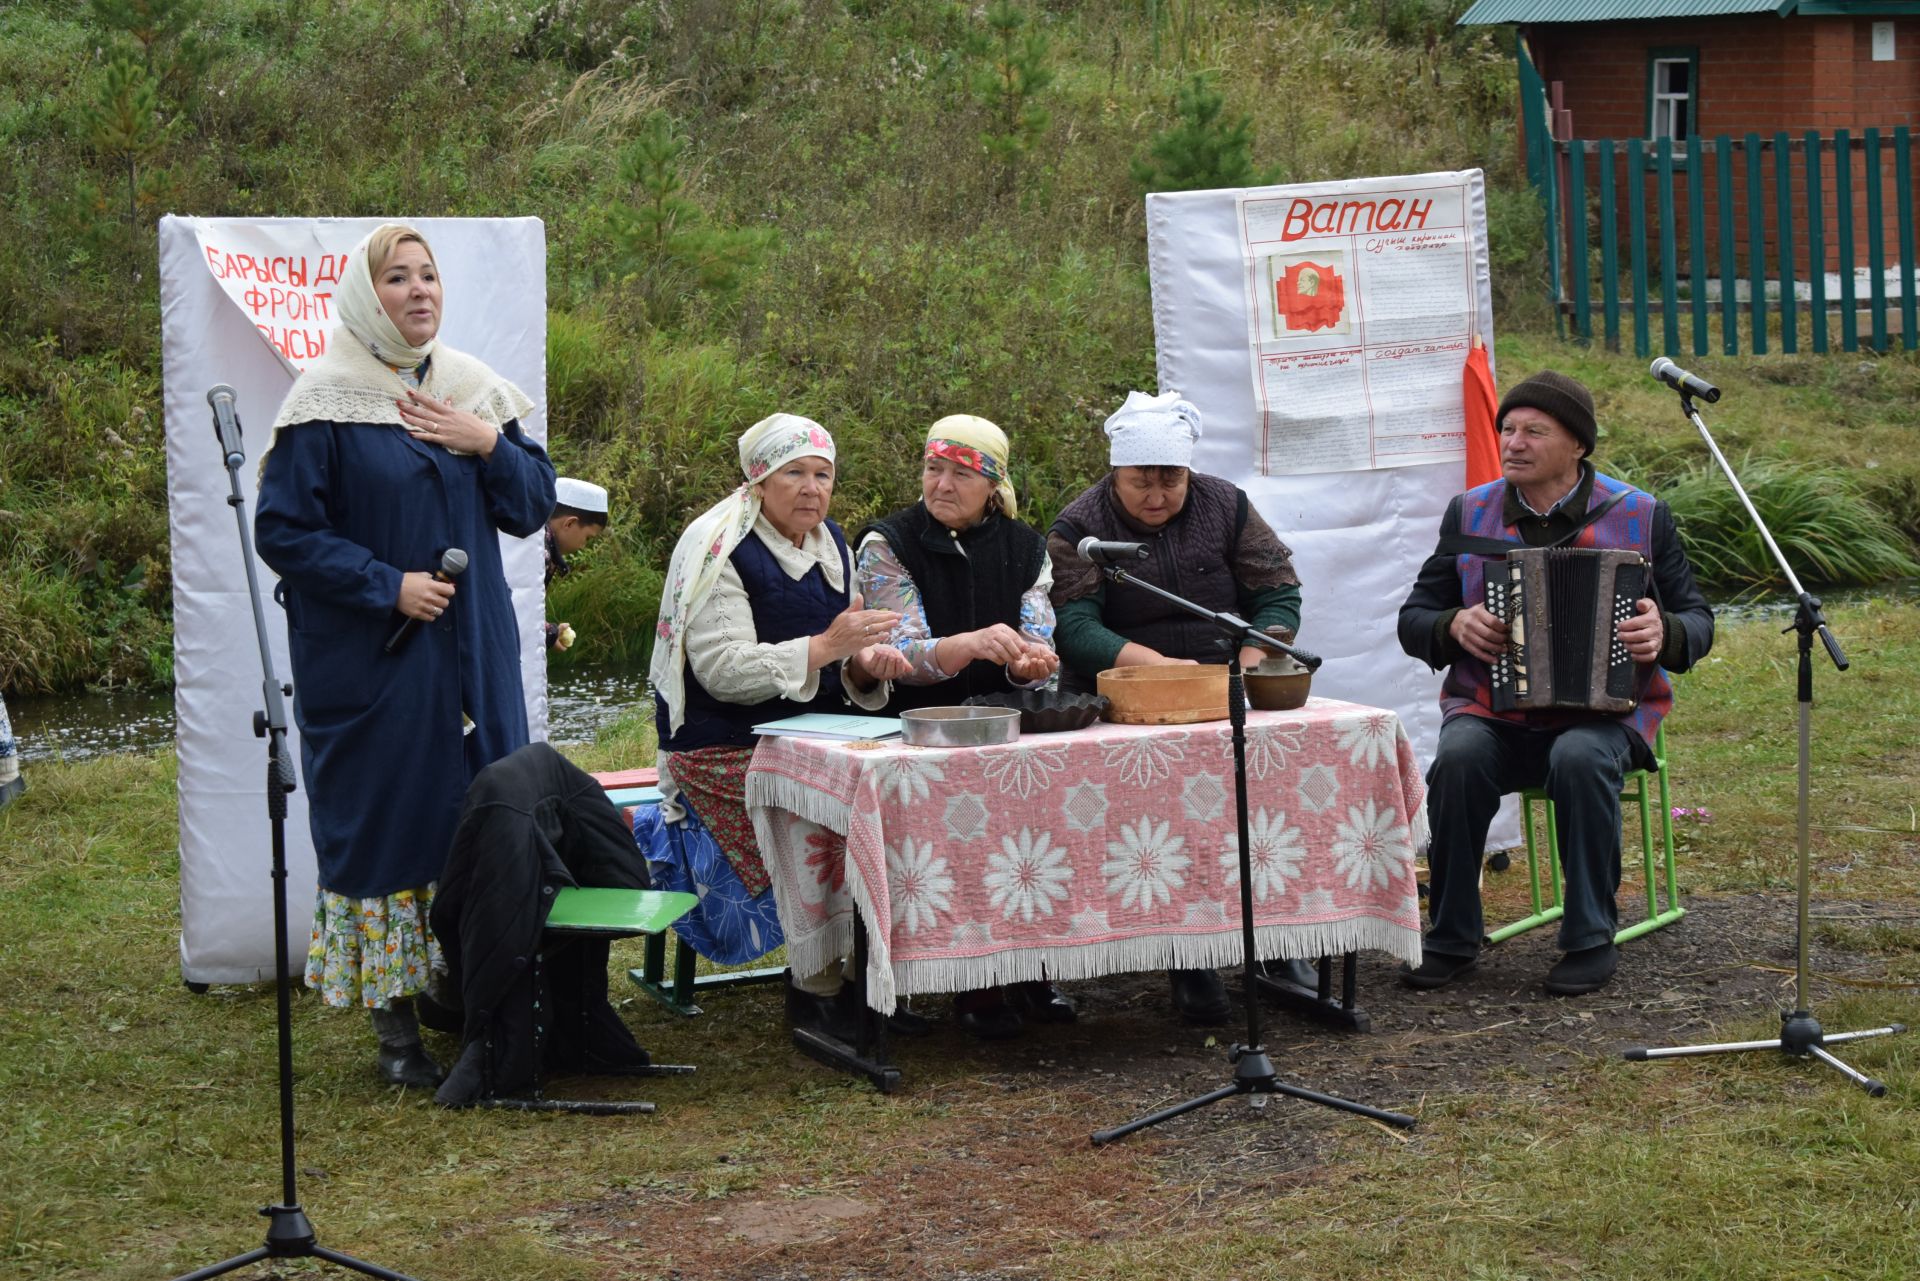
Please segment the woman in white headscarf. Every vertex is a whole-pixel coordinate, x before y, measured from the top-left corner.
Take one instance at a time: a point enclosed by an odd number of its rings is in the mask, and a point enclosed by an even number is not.
[[[900,651],[885,643],[899,619],[895,612],[862,608],[846,538],[829,514],[836,472],[835,442],[818,422],[779,412],[752,426],[738,442],[743,484],[700,516],[683,532],[670,563],[649,674],[655,695],[663,824],[680,824],[683,850],[700,844],[685,840],[688,812],[718,847],[747,907],[769,903],[767,875],[744,802],[745,775],[756,741],[752,726],[802,713],[886,707],[890,680],[909,668]],[[847,1025],[839,975],[797,975],[788,990],[788,1010],[795,1023],[843,1033]],[[751,923],[750,940],[708,939],[708,945],[769,950],[780,941],[765,916]],[[711,911],[691,927],[723,933],[727,922]],[[662,833],[654,834],[650,859],[659,852]]]
[[[468,785],[479,770],[529,741],[521,684],[518,627],[504,575],[498,533],[524,538],[541,529],[554,502],[554,469],[519,425],[532,402],[485,364],[438,341],[443,295],[437,266],[426,240],[412,228],[386,223],[353,248],[336,299],[342,320],[321,360],[298,378],[281,406],[261,467],[255,534],[261,558],[281,577],[275,596],[287,611],[294,703],[320,885],[305,981],[330,1005],[368,1007],[380,1042],[379,1070],[389,1083],[435,1085],[442,1073],[421,1047],[413,1001],[442,963],[427,916]],[[466,552],[466,570],[450,583],[431,576],[452,547]]]
[[[1301,588],[1287,548],[1238,487],[1226,480],[1192,471],[1191,462],[1202,424],[1198,409],[1175,393],[1151,396],[1135,391],[1106,422],[1111,471],[1061,511],[1048,537],[1064,686],[1091,690],[1099,672],[1119,666],[1227,662],[1232,642],[1212,625],[1133,585],[1111,585],[1075,549],[1082,538],[1146,544],[1149,558],[1128,564],[1128,574],[1216,611],[1233,611],[1263,629],[1278,629],[1289,638],[1298,630]],[[1233,1014],[1222,979],[1212,970],[1172,971],[1174,1005],[1190,1022],[1224,1025]],[[1237,655],[1244,668],[1257,664],[1265,651],[1245,646]],[[1307,981],[1307,970],[1295,966],[1289,977]]]

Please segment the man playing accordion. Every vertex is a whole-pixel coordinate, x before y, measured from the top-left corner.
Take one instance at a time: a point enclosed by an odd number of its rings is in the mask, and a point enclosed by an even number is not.
[[[1484,935],[1478,875],[1490,825],[1503,794],[1542,786],[1554,803],[1565,890],[1558,945],[1565,955],[1548,971],[1546,990],[1559,994],[1591,993],[1610,981],[1617,966],[1615,897],[1621,876],[1620,788],[1627,770],[1649,766],[1658,725],[1673,700],[1666,672],[1686,671],[1708,653],[1714,633],[1712,610],[1697,587],[1668,506],[1626,483],[1597,472],[1589,460],[1598,435],[1592,396],[1577,380],[1546,370],[1514,386],[1498,407],[1502,478],[1455,497],[1443,517],[1436,552],[1425,561],[1398,616],[1398,634],[1405,652],[1447,672],[1441,691],[1443,723],[1428,780],[1430,918],[1422,963],[1402,975],[1415,988],[1438,988],[1474,970]],[[1636,550],[1649,565],[1650,591],[1625,603],[1607,647],[1630,667],[1635,707],[1619,715],[1567,707],[1520,709],[1496,694],[1496,673],[1510,671],[1509,642],[1521,639],[1487,606],[1489,566],[1499,567],[1504,546]]]

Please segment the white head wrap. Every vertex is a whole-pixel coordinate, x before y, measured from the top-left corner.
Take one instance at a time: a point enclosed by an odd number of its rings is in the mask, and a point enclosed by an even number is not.
[[[1104,430],[1110,441],[1110,466],[1160,466],[1191,467],[1194,441],[1201,436],[1201,417],[1196,407],[1173,392],[1152,396],[1132,390],[1124,404],[1106,420]]]
[[[385,224],[361,239],[350,254],[335,298],[344,323],[330,333],[325,353],[295,379],[273,422],[268,447],[260,453],[259,470],[263,476],[273,444],[282,428],[317,421],[407,426],[396,403],[406,395],[409,386],[395,370],[412,367],[433,356],[419,391],[477,415],[496,428],[526,416],[535,406],[521,390],[478,359],[435,339],[419,349],[405,344],[375,294],[368,258],[369,243]]]
[[[345,329],[378,359],[391,367],[404,368],[414,367],[431,356],[437,343],[437,335],[419,348],[407,343],[387,313],[375,290],[369,255],[370,243],[374,236],[390,229],[413,231],[398,224],[389,223],[377,228],[361,239],[350,253],[335,298]],[[419,243],[431,259],[431,249],[421,237]]]
[[[608,491],[602,486],[571,477],[559,477],[556,481],[556,503],[586,513],[605,515],[609,513]]]
[[[708,595],[734,550],[750,534],[762,508],[757,483],[795,458],[813,456],[836,460],[835,442],[820,424],[793,414],[777,413],[758,422],[739,439],[739,459],[745,482],[693,521],[679,539],[671,559],[660,608],[648,678],[654,689],[667,703],[670,734],[684,721],[684,639],[689,620]]]

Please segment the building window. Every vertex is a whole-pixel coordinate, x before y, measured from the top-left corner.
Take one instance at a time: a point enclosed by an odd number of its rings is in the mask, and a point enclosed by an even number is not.
[[[1698,87],[1698,51],[1692,48],[1651,49],[1648,64],[1648,120],[1647,137],[1651,139],[1670,138],[1676,143],[1676,149],[1699,130],[1697,115]]]

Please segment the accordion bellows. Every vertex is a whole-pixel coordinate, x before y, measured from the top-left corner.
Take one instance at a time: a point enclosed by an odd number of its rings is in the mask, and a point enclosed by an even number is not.
[[[1617,714],[1631,712],[1637,704],[1635,664],[1618,638],[1618,624],[1633,615],[1636,601],[1646,594],[1649,567],[1639,552],[1574,548],[1518,548],[1486,564],[1486,609],[1511,627],[1508,648],[1491,667],[1491,697],[1493,711],[1578,709]]]

